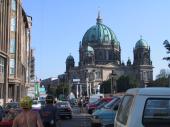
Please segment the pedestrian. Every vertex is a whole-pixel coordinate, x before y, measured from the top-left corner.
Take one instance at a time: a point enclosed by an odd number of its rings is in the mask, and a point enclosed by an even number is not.
[[[44,127],[56,127],[56,122],[58,113],[57,115],[57,109],[54,105],[54,97],[51,95],[47,95],[46,100],[45,98],[46,104],[40,111],[40,115],[42,119]]]
[[[78,104],[80,109],[80,113],[83,113],[83,99],[82,98],[83,97],[79,98]]]
[[[22,112],[16,116],[13,122],[13,126],[11,127],[43,127],[43,126],[39,113],[31,110],[32,106],[32,99],[30,97],[26,96],[22,98],[20,102],[20,107],[22,108]]]

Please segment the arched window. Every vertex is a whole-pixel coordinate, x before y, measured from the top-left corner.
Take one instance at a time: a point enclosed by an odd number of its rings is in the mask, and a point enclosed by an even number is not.
[[[12,17],[14,18],[11,18],[11,31],[15,32],[16,30],[16,17]]]
[[[99,52],[99,59],[102,60],[103,60],[103,54],[100,50]]]
[[[16,0],[12,0],[11,5],[11,9],[14,11],[16,11]]]

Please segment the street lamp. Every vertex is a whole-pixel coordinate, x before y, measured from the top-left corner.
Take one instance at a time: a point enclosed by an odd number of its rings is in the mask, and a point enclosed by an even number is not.
[[[96,94],[95,83],[95,77],[96,79],[95,74],[95,70],[92,70],[93,74],[93,93]]]
[[[88,71],[87,69],[85,74],[86,78],[86,92],[88,97],[90,97],[89,90],[89,82],[88,84],[89,80],[89,76],[88,78],[89,74],[88,76]]]
[[[113,94],[117,93],[116,92],[116,75],[117,75],[114,71],[113,69],[111,75],[110,73],[111,79],[111,95],[113,90],[115,91],[114,92]],[[114,88],[115,89],[113,89],[113,88]]]

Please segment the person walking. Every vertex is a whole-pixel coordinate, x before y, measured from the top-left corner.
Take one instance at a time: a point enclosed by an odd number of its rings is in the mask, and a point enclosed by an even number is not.
[[[57,110],[55,106],[54,105],[54,97],[51,95],[47,95],[46,100],[45,99],[46,103],[46,104],[40,111],[40,115],[42,119],[44,127],[56,127],[57,114]]]
[[[11,127],[44,127],[41,120],[39,113],[31,110],[32,106],[32,99],[28,96],[26,96],[22,98],[20,102],[20,107],[22,108],[22,112],[16,116],[13,122],[13,126]]]

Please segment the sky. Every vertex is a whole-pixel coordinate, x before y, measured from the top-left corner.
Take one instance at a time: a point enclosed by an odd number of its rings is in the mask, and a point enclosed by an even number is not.
[[[33,20],[32,31],[32,48],[36,51],[34,52],[35,58],[35,73],[38,79],[43,79],[51,77],[56,77],[60,74],[64,74],[66,66],[65,64],[67,56],[70,54],[74,57],[76,66],[78,65],[79,59],[79,42],[82,41],[83,36],[88,29],[92,26],[96,24],[96,19],[99,10],[104,24],[112,29],[120,43],[121,49],[121,60],[126,63],[129,56],[132,62],[133,60],[133,49],[136,43],[140,38],[141,35],[144,40],[146,40],[151,49],[151,59],[154,67],[153,72],[154,78],[159,73],[160,69],[168,69],[168,62],[162,59],[163,57],[168,56],[162,42],[166,39],[170,41],[170,0],[22,0],[23,7],[26,12],[26,14],[32,16]]]

